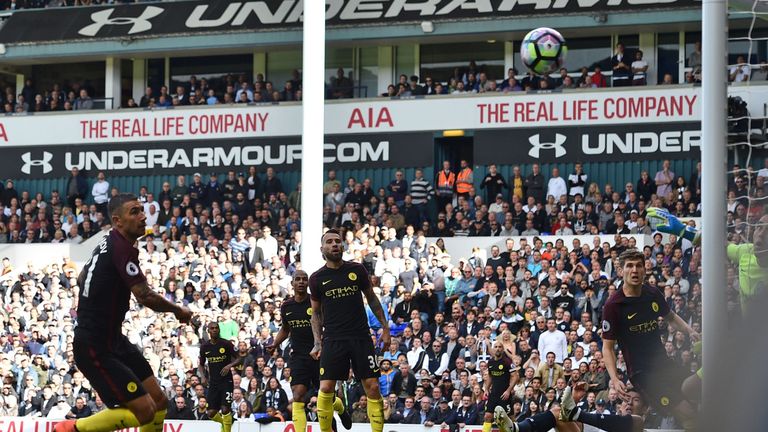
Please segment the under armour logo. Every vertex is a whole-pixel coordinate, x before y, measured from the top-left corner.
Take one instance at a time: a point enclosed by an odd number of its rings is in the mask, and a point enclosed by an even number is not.
[[[46,174],[52,171],[54,167],[49,163],[53,158],[52,153],[47,152],[43,152],[42,159],[36,160],[31,159],[31,152],[26,153],[22,154],[21,158],[24,163],[21,168],[21,171],[26,174],[30,174],[32,166],[42,166],[43,174]]]
[[[529,141],[533,148],[527,153],[534,158],[539,158],[542,149],[548,150],[553,148],[555,151],[555,157],[558,158],[564,156],[567,152],[563,145],[566,141],[566,136],[561,134],[555,134],[555,142],[540,142],[540,135],[538,134],[529,137]]]
[[[104,25],[132,25],[127,34],[133,34],[147,31],[152,28],[152,24],[149,20],[163,13],[165,9],[155,6],[147,6],[139,17],[119,17],[111,18],[114,9],[110,9],[104,10],[91,14],[91,18],[94,23],[80,29],[78,33],[85,36],[95,36],[101,29]]]

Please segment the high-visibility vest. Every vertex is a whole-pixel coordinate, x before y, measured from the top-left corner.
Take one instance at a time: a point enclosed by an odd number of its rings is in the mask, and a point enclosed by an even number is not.
[[[469,193],[473,186],[472,181],[472,171],[470,168],[466,168],[459,172],[457,178],[456,187],[457,193],[462,194]]]
[[[456,175],[452,172],[450,170],[446,176],[445,170],[441,170],[438,176],[437,187],[437,194],[440,196],[450,196],[453,194],[453,190],[456,179]]]

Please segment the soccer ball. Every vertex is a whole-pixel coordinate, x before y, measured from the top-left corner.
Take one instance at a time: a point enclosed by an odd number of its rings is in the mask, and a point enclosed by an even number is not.
[[[538,75],[546,75],[558,69],[564,65],[567,48],[565,40],[559,32],[550,28],[542,27],[530,31],[525,37],[521,45],[520,52],[522,61],[528,69]]]

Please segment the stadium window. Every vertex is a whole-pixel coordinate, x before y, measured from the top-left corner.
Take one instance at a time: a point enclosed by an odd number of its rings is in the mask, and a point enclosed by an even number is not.
[[[359,49],[359,97],[375,97],[380,93],[387,89],[378,89],[378,82],[379,69],[378,62],[378,47],[364,47]]]
[[[753,64],[757,64],[762,60],[766,60],[766,37],[768,37],[768,28],[763,28],[755,27],[750,34],[750,29],[729,29],[729,39],[727,48],[729,64],[736,64],[738,56],[742,55],[748,57],[747,62]]]
[[[356,77],[354,75],[354,61],[353,56],[354,52],[354,48],[350,47],[342,47],[338,48],[326,47],[325,76],[326,82],[330,84],[332,77],[336,77],[338,68],[343,68],[345,75],[349,78],[351,78],[355,86],[358,85]]]
[[[105,93],[105,61],[92,62],[65,63],[53,65],[49,64],[45,65],[32,65],[30,76],[34,84],[37,89],[52,89],[54,84],[59,84],[65,91],[70,90],[75,86],[84,87],[92,98],[103,98]]]
[[[575,38],[567,38],[568,51],[565,62],[565,64],[570,74],[578,74],[581,68],[585,66],[589,68],[590,72],[593,71],[595,66],[600,66],[604,75],[610,75],[611,69],[610,59],[613,53],[610,36],[603,36],[601,37]],[[521,41],[515,41],[514,46],[514,64],[516,68],[521,75],[525,75],[527,72],[521,60],[519,51]]]
[[[470,61],[475,61],[478,71],[484,71],[489,79],[500,81],[505,78],[504,66],[504,44],[500,41],[492,42],[478,41],[472,42],[433,44],[420,45],[420,78],[423,83],[424,76],[430,75],[435,81],[446,82],[453,76],[454,69],[458,68],[462,75],[468,68]]]
[[[669,72],[672,75],[674,84],[680,82],[679,71],[679,33],[662,33],[658,34],[657,45],[657,82],[662,84],[664,75]]]
[[[179,57],[170,59],[170,86],[169,91],[172,95],[178,85],[187,85],[191,76],[194,75],[199,80],[206,77],[210,87],[222,91],[226,88],[225,79],[227,75],[232,75],[236,82],[240,75],[245,75],[245,79],[250,82],[254,79],[253,54],[242,54],[238,55],[228,55],[197,57]]]
[[[147,83],[153,90],[154,94],[159,94],[161,88],[165,82],[165,59],[163,58],[147,59]]]
[[[272,81],[276,87],[282,89],[286,81],[292,79],[292,74],[293,70],[302,70],[302,49],[294,49],[296,50],[274,51],[267,52],[266,69],[266,79]],[[262,72],[257,70],[257,73]]]
[[[401,73],[410,76],[416,73],[416,52],[417,48],[415,44],[396,45],[395,62],[395,83]]]

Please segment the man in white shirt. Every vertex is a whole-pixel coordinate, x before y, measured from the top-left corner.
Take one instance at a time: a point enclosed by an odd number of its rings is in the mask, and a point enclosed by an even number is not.
[[[741,55],[737,57],[737,61],[735,65],[731,66],[729,70],[729,80],[732,82],[745,82],[749,80],[751,74],[750,65],[746,63],[745,57]]]
[[[269,260],[278,253],[278,247],[277,240],[271,236],[271,227],[265,226],[262,231],[263,237],[257,240],[257,246],[262,249],[265,259]]]
[[[648,68],[648,64],[643,58],[643,52],[639,49],[635,54],[635,60],[632,62],[631,67],[633,75],[633,85],[647,85],[646,77]]]
[[[565,180],[559,176],[559,169],[555,167],[552,170],[552,176],[548,183],[547,196],[552,196],[555,198],[555,202],[559,200],[561,195],[567,195],[567,188]]]
[[[555,362],[561,364],[567,356],[567,340],[565,334],[556,328],[556,319],[553,317],[547,319],[547,331],[540,335],[538,343],[538,348],[539,352],[553,352],[555,355]]]
[[[97,211],[107,218],[107,207],[110,187],[109,183],[105,180],[105,176],[104,172],[99,172],[97,175],[97,182],[93,184],[92,191],[92,195],[97,208]]]
[[[48,413],[47,418],[52,419],[61,419],[61,420],[65,419],[66,414],[71,410],[71,406],[67,403],[65,397],[59,397],[57,403]]]
[[[570,186],[569,194],[572,196],[579,194],[583,197],[588,176],[583,172],[582,163],[576,163],[574,167],[574,172],[570,174],[568,178],[568,182]]]
[[[158,211],[156,207],[152,205],[147,206],[148,211],[146,214],[146,226],[151,228],[152,227],[157,223],[159,216],[159,215]]]
[[[574,350],[574,356],[570,357],[572,369],[578,369],[582,363],[589,365],[589,358],[585,356],[583,347],[577,344]]]
[[[768,159],[767,157],[764,161],[764,168],[763,168],[759,170],[757,175],[758,177],[762,177],[768,179]]]
[[[155,213],[159,214],[160,209],[160,205],[159,204],[155,199],[153,193],[149,192],[151,193],[147,193],[146,200],[147,201],[143,204],[144,208],[144,211],[147,216],[150,212],[149,208],[154,206],[155,210]]]

